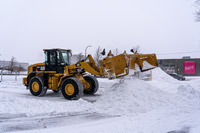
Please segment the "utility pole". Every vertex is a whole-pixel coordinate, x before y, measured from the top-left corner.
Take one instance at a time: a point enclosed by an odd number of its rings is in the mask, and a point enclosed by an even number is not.
[[[1,78],[0,83],[2,81],[3,73],[3,67],[0,66],[1,70]],[[0,55],[1,57],[1,53]]]
[[[85,50],[85,57],[86,59],[86,54],[88,46],[89,47],[93,47],[90,45],[88,45]]]
[[[3,70],[1,70],[1,80],[0,83],[3,79]]]

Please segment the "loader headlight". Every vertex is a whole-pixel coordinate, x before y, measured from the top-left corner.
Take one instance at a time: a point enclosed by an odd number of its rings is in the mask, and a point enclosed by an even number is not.
[[[81,64],[79,63],[77,63],[76,66],[77,67],[81,66]]]
[[[79,73],[83,72],[84,71],[83,68],[78,68],[77,71]]]

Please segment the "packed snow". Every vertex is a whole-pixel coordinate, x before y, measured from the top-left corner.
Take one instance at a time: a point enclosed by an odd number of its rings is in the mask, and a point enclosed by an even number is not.
[[[139,79],[137,76],[130,75],[122,78],[111,80],[104,78],[98,78],[100,87],[97,93],[93,96],[84,96],[80,99],[76,101],[65,100],[61,93],[53,93],[50,89],[44,97],[36,97],[31,95],[29,91],[21,84],[23,75],[18,77],[17,82],[13,76],[4,76],[3,80],[0,84],[0,132],[46,132],[50,133],[57,132],[71,132],[75,133],[84,132],[113,133],[120,132],[153,133],[198,133],[200,130],[200,78],[195,78],[185,81],[179,81],[173,78],[164,72],[159,68],[152,69],[152,81],[147,81]]]

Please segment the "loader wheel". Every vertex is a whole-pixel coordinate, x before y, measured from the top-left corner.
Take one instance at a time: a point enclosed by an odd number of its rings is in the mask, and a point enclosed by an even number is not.
[[[46,94],[47,89],[44,88],[44,81],[42,77],[34,76],[36,77],[31,78],[30,82],[29,83],[29,88],[32,95],[37,96],[42,96]]]
[[[69,100],[77,100],[82,96],[83,92],[83,86],[81,82],[81,81],[76,78],[72,77],[65,79],[62,83],[61,87],[62,93],[65,98]]]
[[[84,79],[90,84],[90,88],[86,89],[85,88],[83,92],[85,93],[83,94],[87,94],[92,95],[96,93],[99,87],[98,81],[97,80],[94,76],[88,75],[83,77],[85,78]]]

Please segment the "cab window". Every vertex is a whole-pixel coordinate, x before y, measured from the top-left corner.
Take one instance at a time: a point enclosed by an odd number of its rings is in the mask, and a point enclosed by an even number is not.
[[[48,58],[48,53],[49,52],[45,51],[45,64],[48,65],[49,65]]]
[[[69,56],[67,51],[61,51],[62,56],[63,60],[63,62],[65,65],[69,65]]]
[[[51,51],[50,54],[50,65],[56,65],[56,55],[55,51]]]

